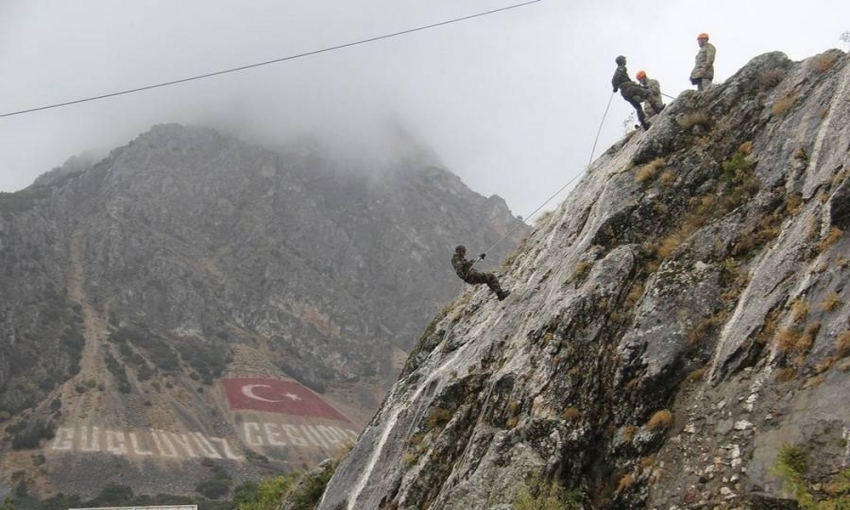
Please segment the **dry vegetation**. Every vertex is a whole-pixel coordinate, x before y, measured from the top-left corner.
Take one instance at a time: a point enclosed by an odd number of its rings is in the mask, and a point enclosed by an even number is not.
[[[592,266],[591,262],[583,261],[579,261],[574,268],[573,274],[563,283],[567,284],[579,281],[585,277],[590,270]]]
[[[574,407],[566,408],[562,414],[562,419],[569,422],[576,421],[581,418],[582,414],[580,410]]]
[[[656,412],[653,415],[647,423],[646,426],[649,430],[655,430],[663,428],[669,428],[673,423],[673,417],[672,413],[668,410],[664,409]]]
[[[787,213],[793,216],[797,216],[802,208],[802,196],[798,193],[791,193],[786,196],[785,201],[785,209]]]
[[[622,440],[627,443],[629,443],[633,440],[634,436],[638,429],[638,427],[634,425],[628,425],[622,428]]]
[[[837,227],[833,226],[830,230],[826,237],[819,242],[817,246],[818,251],[821,253],[841,239],[843,235],[843,231]]]
[[[647,470],[651,468],[655,463],[656,458],[653,454],[649,456],[645,456],[640,459],[639,464],[643,470]]]
[[[751,154],[753,150],[753,142],[751,141],[746,141],[740,145],[738,151],[745,156],[747,156]]]
[[[697,111],[695,112],[691,112],[682,116],[678,121],[678,123],[682,128],[686,129],[690,129],[695,126],[704,127],[708,127],[708,117],[705,113]]]
[[[835,358],[840,359],[849,355],[850,355],[850,330],[845,330],[839,334],[836,338],[835,345]]]
[[[443,426],[449,422],[452,417],[452,413],[448,410],[444,408],[438,407],[430,414],[427,421],[427,425],[428,429],[442,428]]]
[[[834,311],[841,303],[840,297],[837,293],[833,291],[829,291],[824,298],[818,305],[821,310],[826,311]]]
[[[804,323],[807,318],[809,310],[809,306],[804,300],[800,299],[795,299],[791,304],[791,313],[792,321],[796,324]]]
[[[797,371],[794,367],[785,367],[780,369],[776,373],[776,379],[781,382],[787,382],[794,379],[796,377]]]
[[[695,326],[689,333],[687,339],[687,345],[692,347],[696,345],[702,340],[706,339],[710,333],[723,324],[724,324],[728,316],[728,311],[724,310],[721,310],[716,313],[708,317]]]
[[[777,350],[782,353],[798,368],[802,368],[805,363],[807,354],[813,345],[821,327],[821,323],[818,322],[809,324],[804,328],[797,326],[782,329],[777,332],[776,337],[776,342]]]
[[[677,173],[671,170],[667,170],[662,173],[659,179],[660,183],[665,186],[670,186],[674,184],[677,179]]]
[[[795,101],[795,96],[788,94],[776,100],[772,106],[771,111],[774,116],[781,116],[791,109]]]
[[[697,368],[690,373],[687,377],[686,380],[690,382],[696,382],[702,379],[706,372],[706,368]]]
[[[688,229],[679,229],[679,230],[661,239],[658,244],[655,251],[659,259],[663,260],[670,256],[693,232]]]
[[[758,78],[758,82],[760,91],[766,91],[775,87],[786,77],[786,70],[778,68],[774,68],[763,71]]]
[[[632,285],[628,293],[625,301],[624,306],[629,309],[633,308],[643,294],[644,290],[643,282],[639,281],[635,281]]]
[[[645,165],[635,174],[635,182],[644,183],[654,179],[659,169],[664,166],[665,162],[664,158],[656,158],[656,159]]]
[[[824,73],[832,68],[839,56],[835,53],[823,53],[811,59],[808,63],[809,69],[819,73]]]
[[[626,490],[631,487],[634,483],[635,480],[632,474],[626,474],[620,478],[616,492],[622,492]]]

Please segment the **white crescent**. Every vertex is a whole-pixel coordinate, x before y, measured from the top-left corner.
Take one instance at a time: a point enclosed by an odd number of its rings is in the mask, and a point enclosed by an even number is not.
[[[282,401],[280,400],[274,400],[261,397],[253,393],[253,389],[257,387],[263,387],[271,389],[272,387],[268,385],[262,384],[250,384],[242,387],[241,390],[242,394],[249,398],[254,399],[260,401],[271,403],[277,403]]]

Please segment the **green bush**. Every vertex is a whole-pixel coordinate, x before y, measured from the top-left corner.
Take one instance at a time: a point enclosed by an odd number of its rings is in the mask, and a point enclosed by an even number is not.
[[[514,510],[578,510],[582,508],[582,502],[580,493],[573,491],[567,491],[556,481],[549,483],[543,480],[539,473],[528,477],[525,484],[519,492],[515,501]]]
[[[185,361],[195,369],[204,383],[210,385],[216,379],[220,377],[227,365],[232,359],[232,355],[228,346],[209,343],[191,345],[184,343],[178,347],[180,354]]]
[[[90,507],[84,504],[78,495],[66,495],[61,492],[60,493],[39,502],[37,508],[39,510],[68,510],[69,508],[73,508]]]
[[[52,421],[36,420],[28,423],[19,421],[19,425],[23,422],[23,427],[13,432],[12,447],[15,450],[30,449],[37,448],[42,439],[52,439],[55,435],[56,426]],[[7,429],[7,432],[11,430]]]
[[[850,509],[850,468],[840,472],[825,483],[820,484],[829,496],[822,499],[817,499],[809,488],[809,484],[806,478],[807,468],[805,449],[798,445],[784,444],[780,449],[777,456],[777,462],[774,468],[774,472],[783,482],[783,487],[790,492],[803,510],[835,510]]]
[[[141,326],[122,327],[110,335],[110,339],[118,344],[122,354],[129,361],[137,365],[143,365],[144,359],[132,350],[127,344],[130,343],[136,347],[142,349],[153,364],[165,371],[176,371],[179,367],[179,360],[176,354],[161,337]]]
[[[122,506],[133,499],[134,493],[131,487],[116,483],[108,483],[94,499],[88,503],[93,507]]]
[[[292,504],[293,510],[310,510],[314,509],[320,500],[328,482],[333,475],[336,465],[334,465],[329,469],[325,469],[321,471],[313,471],[305,473],[298,481],[298,482],[286,495],[286,501]]]
[[[298,474],[291,474],[284,476],[279,476],[264,480],[258,484],[248,485],[253,482],[247,482],[239,487],[236,491],[234,502],[237,506],[237,510],[275,510],[279,508],[283,497],[292,487],[298,478]]]
[[[107,352],[104,358],[107,368],[113,375],[118,385],[119,391],[123,393],[130,393],[132,390],[124,366],[119,363],[111,353]]]

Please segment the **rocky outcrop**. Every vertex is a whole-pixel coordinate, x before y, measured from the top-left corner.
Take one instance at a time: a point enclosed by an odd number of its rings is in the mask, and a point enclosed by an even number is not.
[[[793,452],[798,487],[816,499],[837,498],[836,477],[848,464],[850,319],[848,283],[847,191],[850,180],[850,57],[837,50],[795,64],[779,52],[758,56],[727,81],[704,93],[686,92],[664,110],[647,133],[635,133],[603,154],[559,209],[546,217],[513,256],[504,281],[514,290],[506,302],[491,301],[483,290],[467,290],[432,321],[383,405],[330,480],[319,509],[425,508],[444,509],[509,508],[519,500],[557,500],[565,508],[789,508],[778,467]]]

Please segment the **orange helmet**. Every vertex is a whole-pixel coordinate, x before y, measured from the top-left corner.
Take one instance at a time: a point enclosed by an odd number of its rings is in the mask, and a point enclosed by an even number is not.
[[[709,39],[709,35],[706,33],[700,33],[697,38],[699,41],[699,39],[703,39],[707,40]]]
[[[645,71],[641,70],[637,72],[636,76],[637,80],[641,80],[647,77]]]

